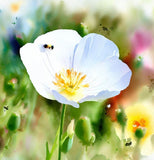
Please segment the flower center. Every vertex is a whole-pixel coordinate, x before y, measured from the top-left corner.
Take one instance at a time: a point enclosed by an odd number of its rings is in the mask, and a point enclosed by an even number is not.
[[[141,118],[139,121],[135,120],[133,122],[133,132],[135,132],[138,128],[145,129],[146,125],[146,123],[145,119]]]
[[[68,70],[64,70],[58,74],[57,72],[55,75],[55,81],[53,81],[53,84],[58,87],[59,90],[61,94],[62,94],[68,98],[70,100],[78,101],[80,98],[78,97],[81,97],[81,93],[83,88],[85,88],[89,87],[89,85],[87,82],[85,85],[84,81],[86,77],[86,75],[84,75],[80,72],[77,72],[72,69],[66,69]]]

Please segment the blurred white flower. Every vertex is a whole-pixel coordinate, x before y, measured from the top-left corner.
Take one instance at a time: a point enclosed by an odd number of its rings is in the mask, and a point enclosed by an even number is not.
[[[119,94],[121,90],[125,89],[129,84],[131,76],[131,71],[126,64],[119,60],[119,52],[117,46],[113,42],[102,36],[94,33],[88,35],[82,38],[76,31],[72,30],[55,30],[47,33],[38,37],[33,43],[29,43],[24,46],[20,50],[21,58],[26,68],[32,82],[37,91],[44,97],[50,99],[56,99],[58,102],[71,105],[75,107],[79,107],[79,103],[86,101],[94,101],[103,100],[114,96]]]

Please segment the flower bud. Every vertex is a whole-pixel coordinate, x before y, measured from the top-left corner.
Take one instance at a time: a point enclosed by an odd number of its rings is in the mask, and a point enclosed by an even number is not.
[[[14,112],[10,117],[7,124],[7,128],[11,131],[14,131],[18,129],[20,125],[20,120],[21,122],[20,118],[21,117],[16,114]]]
[[[143,65],[143,59],[140,55],[139,58],[138,56],[136,60],[135,58],[134,64],[134,68],[138,69],[142,67]]]
[[[124,109],[120,108],[116,111],[116,115],[117,121],[122,127],[125,127],[127,120],[126,113],[125,115]]]
[[[61,148],[61,149],[63,153],[67,153],[72,147],[73,143],[73,136],[71,139],[69,136],[67,137],[66,138],[63,142]]]
[[[136,128],[135,134],[136,138],[140,139],[144,137],[145,133],[145,130],[140,128],[138,128],[137,130]]]
[[[83,33],[83,36],[88,34],[88,28],[86,24],[82,22],[81,24],[81,28]]]
[[[74,135],[74,120],[71,120],[71,121],[67,128],[67,134],[71,139]]]
[[[8,95],[10,95],[14,94],[18,80],[15,78],[9,79],[11,78],[5,78],[4,83],[4,89]]]
[[[85,117],[81,117],[77,122],[75,129],[75,132],[77,136],[81,141],[84,145],[90,145],[91,143],[91,137],[93,140],[91,133],[92,129],[91,128],[91,124],[89,118]]]

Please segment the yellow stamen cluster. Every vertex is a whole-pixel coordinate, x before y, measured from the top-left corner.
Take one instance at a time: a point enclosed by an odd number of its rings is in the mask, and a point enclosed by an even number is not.
[[[133,125],[133,132],[134,132],[139,128],[144,129],[146,126],[146,120],[142,118],[138,121],[136,120],[134,120]]]
[[[86,75],[84,75],[80,72],[77,72],[72,69],[66,69],[68,70],[64,70],[58,74],[57,72],[55,75],[55,81],[53,81],[53,84],[57,86],[61,94],[66,95],[68,99],[72,100],[77,101],[78,98],[76,96],[80,97],[81,96],[81,92],[79,93],[80,90],[86,87],[89,87],[89,83],[83,84],[84,79],[85,81]]]

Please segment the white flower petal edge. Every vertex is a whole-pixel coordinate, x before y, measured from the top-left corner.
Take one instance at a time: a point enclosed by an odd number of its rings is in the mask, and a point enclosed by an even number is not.
[[[79,103],[81,103],[87,101],[102,101],[108,98],[114,97],[115,96],[119,94],[121,92],[119,91],[101,91],[103,92],[99,92],[96,96],[93,95],[87,96],[79,101]]]
[[[57,101],[63,104],[67,104],[72,106],[76,108],[79,108],[79,104],[76,102],[68,100],[63,96],[56,91],[54,90],[53,89],[52,93]]]
[[[106,91],[120,91],[124,89],[129,85],[130,79],[132,74],[131,71],[125,63],[124,63],[116,57],[114,57],[116,56],[112,57],[99,64],[96,63],[95,66],[94,65],[92,69],[87,70],[87,83],[89,83],[89,85],[90,87],[85,90],[85,96],[93,95],[94,96],[98,95],[99,92]],[[88,80],[89,80],[91,81],[88,82]],[[102,99],[104,99],[103,96]]]
[[[49,91],[47,89],[50,84],[52,81],[52,73],[47,69],[46,65],[42,60],[42,58],[38,49],[34,44],[29,43],[25,45],[20,49],[20,53],[22,61],[25,66],[30,77],[30,79],[35,87],[39,94],[48,99],[54,99],[53,95],[49,93]]]

